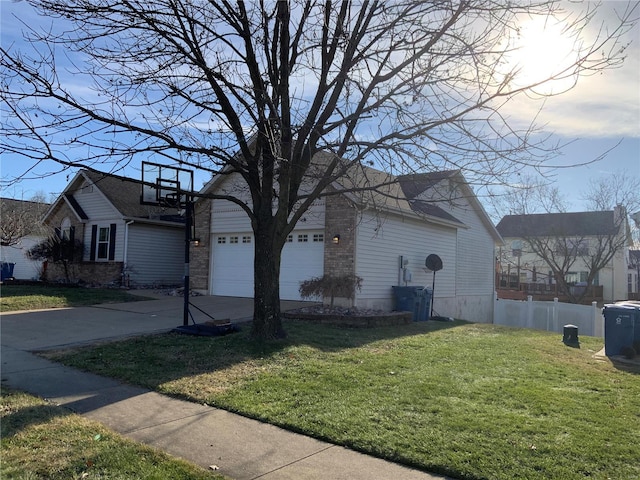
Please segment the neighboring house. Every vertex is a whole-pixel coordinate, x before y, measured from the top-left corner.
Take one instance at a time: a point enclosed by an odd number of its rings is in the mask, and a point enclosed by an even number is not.
[[[396,178],[368,167],[357,183],[380,184],[395,180],[384,193],[376,192],[345,193],[325,196],[315,201],[290,234],[282,254],[280,289],[281,299],[299,299],[299,282],[325,274],[336,275],[355,274],[363,278],[361,291],[357,292],[352,304],[362,308],[393,309],[393,285],[432,286],[433,274],[425,269],[425,258],[435,253],[442,259],[444,267],[437,275],[435,286],[435,313],[480,322],[491,322],[493,317],[494,291],[494,248],[501,239],[489,218],[460,172],[453,171],[414,175]],[[193,287],[214,295],[253,297],[253,274],[254,238],[248,216],[237,206],[227,200],[200,200],[196,205],[199,238],[205,241],[203,247],[192,250],[191,276]],[[203,189],[204,193],[237,193],[240,187],[233,175],[216,177]],[[408,261],[407,268],[411,273],[411,280],[405,283],[400,263],[400,256]],[[341,179],[340,190],[349,189],[348,180]]]
[[[3,237],[0,248],[0,261],[13,264],[13,278],[21,280],[36,280],[40,278],[43,262],[32,260],[26,254],[32,247],[45,239],[48,231],[39,223],[42,214],[50,205],[45,203],[4,198],[0,198],[1,209],[2,213],[1,217]]]
[[[83,261],[73,266],[74,280],[92,284],[137,286],[158,285],[180,285],[184,274],[184,223],[175,209],[168,209],[140,204],[141,186],[136,182],[124,180],[82,169],[71,181],[44,216],[43,222],[51,227],[58,236],[82,242],[84,246]],[[60,265],[48,264],[47,279],[54,281],[64,277]]]
[[[597,256],[611,251],[616,253],[604,267],[597,271],[592,284],[602,287],[603,302],[627,299],[627,290],[629,230],[623,207],[617,207],[611,211],[603,211],[512,215],[504,216],[496,227],[506,243],[497,250],[499,288],[516,284],[540,284],[555,285],[557,281],[556,274],[547,260],[534,253],[542,244],[556,264],[566,264],[565,279],[569,286],[580,286],[585,284],[590,271],[589,262],[594,262]]]
[[[640,250],[629,250],[629,261],[627,278],[629,298],[631,300],[640,300]]]

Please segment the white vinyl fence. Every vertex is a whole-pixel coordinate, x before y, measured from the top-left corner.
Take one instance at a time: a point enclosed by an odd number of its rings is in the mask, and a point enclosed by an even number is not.
[[[604,320],[601,310],[594,301],[591,306],[561,303],[555,298],[553,302],[533,301],[530,295],[526,301],[497,299],[495,303],[494,316],[494,324],[516,327],[537,329],[563,333],[563,326],[570,324],[577,326],[579,335],[583,335],[599,337],[604,337]]]

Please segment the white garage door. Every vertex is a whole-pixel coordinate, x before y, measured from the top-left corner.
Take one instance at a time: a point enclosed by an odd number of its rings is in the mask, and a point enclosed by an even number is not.
[[[250,233],[233,233],[231,234],[216,234],[212,235],[213,261],[211,294],[216,295],[242,297],[253,297],[253,278],[254,236]],[[301,281],[323,274],[324,252],[324,235],[322,231],[295,231],[289,237],[283,251],[281,267],[280,289],[281,299],[294,300],[300,299],[298,288]]]

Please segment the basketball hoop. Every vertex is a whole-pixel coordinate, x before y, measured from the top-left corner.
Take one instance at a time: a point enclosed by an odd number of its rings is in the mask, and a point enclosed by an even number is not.
[[[191,199],[193,192],[193,171],[171,166],[163,165],[151,162],[142,162],[142,183],[141,204],[148,205],[176,208],[180,209],[185,207],[186,203]]]

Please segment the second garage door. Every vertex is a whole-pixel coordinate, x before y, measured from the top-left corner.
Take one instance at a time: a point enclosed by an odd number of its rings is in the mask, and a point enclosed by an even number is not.
[[[213,254],[211,294],[216,295],[242,297],[253,297],[253,279],[254,237],[252,233],[233,233],[231,234],[212,234],[212,241]],[[283,250],[281,267],[280,290],[281,298],[287,300],[296,300],[300,299],[298,290],[300,282],[323,274],[324,254],[324,233],[320,231],[295,231],[289,237]]]

